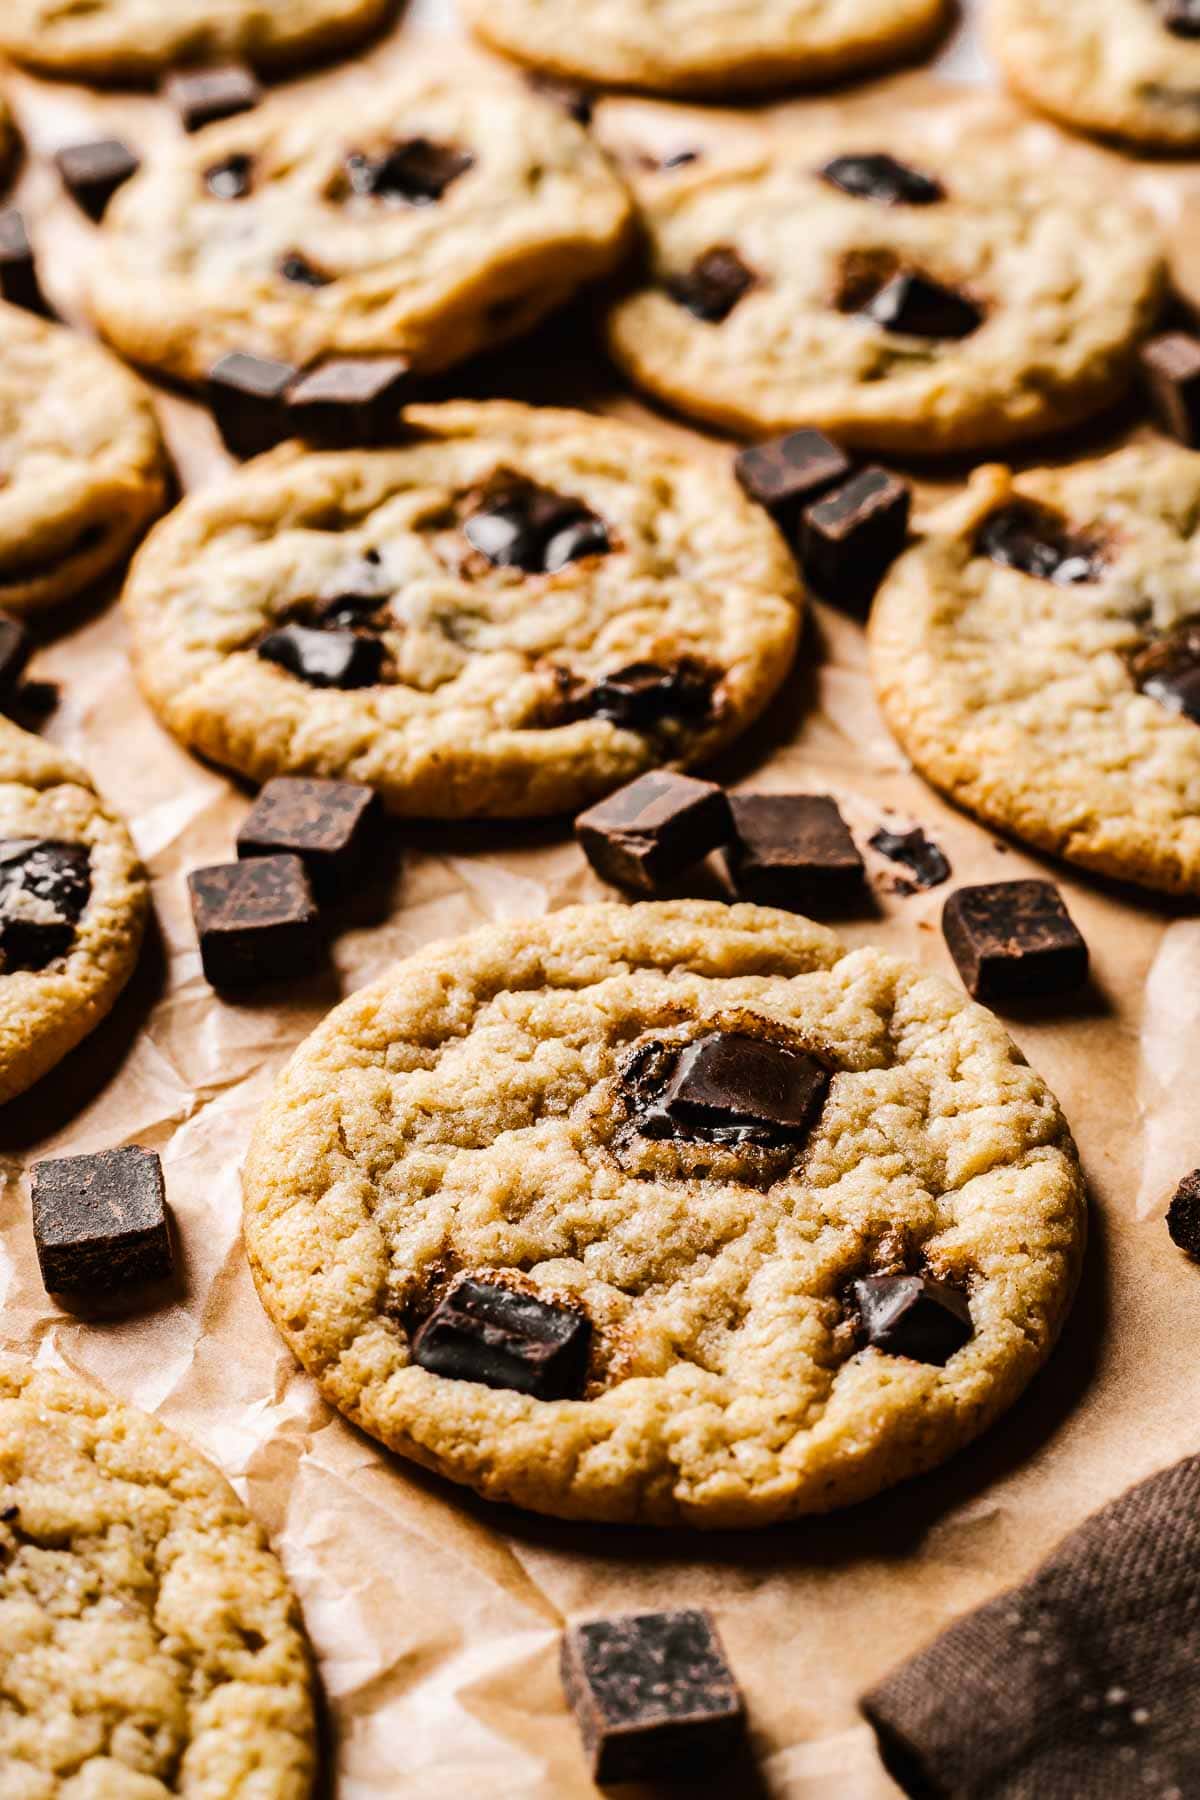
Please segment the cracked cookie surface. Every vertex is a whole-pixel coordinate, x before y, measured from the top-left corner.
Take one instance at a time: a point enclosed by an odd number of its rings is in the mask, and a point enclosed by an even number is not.
[[[124,595],[139,682],[167,726],[201,753],[258,781],[283,772],[347,777],[374,785],[394,812],[427,817],[532,816],[575,808],[652,766],[700,761],[731,740],[761,712],[792,666],[803,604],[793,561],[773,525],[741,493],[728,469],[675,451],[639,429],[589,415],[495,402],[407,410],[413,441],[393,451],[308,454],[290,447],[245,466],[226,484],[189,497],[153,534],[136,562]]]
[[[847,950],[830,931],[798,917],[752,906],[681,902],[576,908],[429,947],[338,1007],[294,1056],[257,1124],[245,1176],[245,1243],[264,1305],[327,1399],[388,1446],[491,1498],[570,1518],[721,1527],[763,1524],[859,1500],[952,1454],[1012,1402],[1052,1348],[1076,1282],[1085,1233],[1083,1186],[1075,1149],[1056,1103],[993,1017],[940,979],[873,949]],[[804,1144],[672,1140],[643,1133],[630,1103],[630,1062],[649,1046],[674,1048],[712,1030],[740,1032],[820,1056],[833,1075]],[[413,1362],[411,1339],[451,1280],[484,1272],[540,1300],[587,1312],[592,1356],[582,1397],[550,1400],[437,1375]],[[972,1336],[940,1367],[863,1345],[846,1302],[854,1281],[904,1272],[929,1274],[969,1300]]]
[[[0,1794],[7,1800],[222,1800],[252,1793],[264,1800],[305,1800],[313,1789],[315,1726],[308,1653],[296,1604],[261,1532],[221,1474],[164,1426],[81,1382],[0,1357]]]

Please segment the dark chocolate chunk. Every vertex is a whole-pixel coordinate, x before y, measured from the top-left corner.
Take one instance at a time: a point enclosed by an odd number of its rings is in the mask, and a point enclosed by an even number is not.
[[[873,200],[889,205],[929,205],[945,198],[945,190],[938,181],[900,162],[886,153],[872,154],[849,154],[834,158],[819,171],[822,179],[851,196]]]
[[[853,1295],[866,1342],[885,1353],[941,1366],[973,1336],[974,1329],[968,1301],[955,1287],[918,1275],[869,1277],[853,1283]]]
[[[210,372],[208,383],[209,402],[222,437],[229,450],[238,457],[251,457],[274,446],[286,435],[284,395],[297,373],[292,365],[242,352],[232,352],[221,358]]]
[[[1200,724],[1200,617],[1193,616],[1180,621],[1174,628],[1155,639],[1130,658],[1130,671],[1137,688],[1166,708]]]
[[[414,205],[427,205],[439,202],[448,188],[474,166],[475,156],[452,145],[437,143],[423,136],[396,144],[375,158],[352,152],[345,161],[351,190],[358,195],[394,200]]]
[[[1200,37],[1200,0],[1159,0],[1159,14],[1166,29],[1179,37],[1192,39]]]
[[[566,1696],[576,1717],[594,1780],[602,1784],[634,1780],[703,1775],[735,1754],[745,1735],[745,1706],[710,1615],[697,1609],[594,1620],[572,1626],[563,1636],[560,1671]]]
[[[546,573],[556,573],[574,562],[610,553],[611,545],[607,530],[602,520],[590,514],[570,522],[554,533],[547,543],[543,555],[543,567]]]
[[[735,474],[745,492],[768,511],[790,541],[796,538],[803,509],[849,477],[852,463],[842,450],[819,430],[803,429],[741,451],[735,459]]]
[[[254,159],[246,153],[235,153],[212,165],[205,171],[204,180],[208,191],[216,198],[227,201],[233,201],[246,197],[253,187]]]
[[[1160,425],[1166,432],[1186,445],[1194,447],[1200,442],[1200,338],[1181,332],[1170,332],[1153,337],[1142,346],[1139,353],[1143,380],[1151,406]]]
[[[730,797],[734,834],[725,855],[729,874],[739,896],[762,904],[800,910],[820,910],[849,905],[861,898],[864,876],[863,860],[835,801],[828,796],[793,794],[735,794]]]
[[[0,612],[0,697],[6,697],[16,684],[23,672],[33,650],[33,641],[27,629],[20,621]]]
[[[1065,519],[1049,509],[1024,499],[1015,501],[991,514],[981,525],[976,538],[975,551],[1001,565],[1028,575],[1067,586],[1097,580],[1103,566],[1103,555],[1097,542],[1073,532]]]
[[[373,626],[381,607],[393,594],[394,586],[378,551],[369,550],[361,556],[354,558],[318,598],[318,614],[321,625],[339,627]]]
[[[82,844],[53,840],[9,839],[0,841],[0,971],[40,970],[72,948],[78,923],[91,895],[90,849]]]
[[[715,676],[696,660],[684,657],[671,667],[648,662],[631,664],[601,679],[594,687],[587,703],[587,712],[627,729],[645,731],[668,720],[697,722],[711,714]]]
[[[1200,1259],[1200,1169],[1184,1177],[1171,1201],[1167,1217],[1168,1231],[1174,1243],[1194,1259]]]
[[[926,889],[933,888],[949,879],[952,873],[951,865],[939,846],[928,838],[922,828],[916,827],[906,832],[897,832],[881,827],[869,840],[872,847],[889,859],[902,865],[911,872],[915,888]]]
[[[304,864],[297,855],[277,854],[196,870],[189,875],[188,884],[205,977],[214,988],[237,988],[276,979],[301,979],[319,963],[320,946],[317,910]]]
[[[55,161],[65,186],[82,211],[96,223],[101,220],[114,193],[139,170],[140,158],[124,143],[116,138],[74,144],[56,152]]]
[[[531,88],[560,105],[575,122],[585,127],[591,124],[594,112],[595,94],[581,85],[533,71],[527,78]]]
[[[165,1279],[172,1271],[173,1259],[161,1163],[157,1154],[136,1146],[93,1154],[46,1160],[33,1164],[32,1204],[34,1237],[43,1281],[49,1293],[104,1293],[137,1287]]]
[[[493,1388],[512,1389],[547,1401],[579,1396],[585,1381],[592,1325],[584,1313],[513,1290],[496,1280],[468,1277],[458,1282],[420,1328],[412,1344],[413,1361],[421,1367],[445,1378],[478,1382]]]
[[[744,1139],[771,1144],[800,1144],[806,1139],[829,1086],[829,1070],[815,1058],[770,1041],[735,1032],[712,1032],[691,1042],[676,1055],[667,1084],[647,1108],[639,1126],[645,1136],[695,1138],[723,1141]]]
[[[44,315],[48,309],[40,284],[34,253],[22,213],[13,206],[0,211],[0,297],[6,302]]]
[[[257,654],[314,687],[350,690],[376,685],[380,677],[386,649],[379,639],[341,628],[326,629],[289,623],[268,634],[257,644]]]
[[[294,284],[318,289],[331,285],[336,278],[316,265],[303,252],[292,250],[285,253],[278,261],[278,272],[283,279]]]
[[[854,610],[861,609],[872,597],[887,570],[907,542],[912,493],[908,485],[881,468],[871,466],[804,511],[801,522],[800,555],[803,571],[823,598]]]
[[[686,273],[668,277],[665,286],[670,297],[704,322],[721,323],[729,316],[740,301],[757,284],[757,277],[732,247],[722,246],[706,252],[697,259]]]
[[[1086,943],[1072,921],[1057,888],[1051,882],[1029,879],[961,888],[949,897],[943,911],[943,934],[966,987],[975,998],[992,1003],[1018,997],[1060,994],[1079,988],[1087,978],[1089,958]]]
[[[732,830],[728,802],[722,789],[714,783],[660,769],[638,778],[577,817],[575,833],[592,867],[607,881],[650,894],[728,839]]]
[[[604,523],[581,502],[516,477],[496,482],[462,524],[464,533],[472,547],[497,567],[519,567],[530,573],[553,573],[582,557],[607,554],[612,545]]]
[[[405,357],[330,358],[302,374],[290,388],[286,398],[290,427],[301,437],[318,444],[345,447],[383,443],[399,435],[401,407],[412,397],[411,363]]]
[[[267,781],[237,834],[237,852],[239,859],[289,853],[300,856],[316,891],[323,895],[346,891],[353,877],[358,873],[380,822],[382,809],[379,797],[369,786],[331,779],[280,777]]]
[[[901,272],[882,287],[861,311],[884,329],[894,333],[932,339],[959,340],[973,333],[983,321],[983,312],[967,297],[916,272]]]
[[[185,131],[192,133],[209,124],[235,116],[256,107],[261,102],[263,90],[250,68],[239,62],[210,67],[178,70],[169,75],[163,85],[164,96],[175,110]]]

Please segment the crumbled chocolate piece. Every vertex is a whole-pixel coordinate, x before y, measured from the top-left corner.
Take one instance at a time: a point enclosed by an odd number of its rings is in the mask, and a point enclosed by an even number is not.
[[[979,528],[975,545],[976,553],[1029,576],[1068,586],[1097,580],[1104,566],[1101,548],[1097,542],[1074,532],[1062,516],[1033,502],[1019,499],[992,513]]]
[[[969,1305],[964,1295],[952,1286],[920,1275],[870,1277],[853,1283],[853,1295],[865,1341],[881,1352],[941,1366],[975,1334]]]
[[[597,681],[586,704],[588,713],[630,730],[647,730],[666,721],[699,721],[712,712],[715,673],[694,659],[683,657],[671,667],[648,662],[631,664]]]
[[[195,870],[187,879],[205,978],[216,988],[238,988],[276,979],[301,979],[319,963],[320,942],[317,909],[303,861],[293,854],[278,854]]]
[[[511,1389],[546,1401],[578,1397],[585,1383],[592,1323],[584,1313],[512,1289],[493,1279],[467,1277],[458,1282],[423,1324],[411,1345],[414,1363],[444,1378],[477,1382],[493,1388]]]
[[[238,832],[236,846],[239,859],[290,853],[301,857],[315,890],[322,895],[346,892],[353,877],[358,874],[382,818],[380,798],[368,785],[330,779],[279,777],[267,781]]]
[[[66,188],[82,211],[98,224],[117,189],[134,176],[140,167],[140,158],[124,143],[116,138],[74,144],[57,152],[54,159]]]
[[[912,494],[908,485],[879,467],[869,467],[803,512],[800,535],[800,558],[805,575],[825,600],[858,611],[870,601],[888,568],[907,543]]]
[[[899,863],[909,870],[913,878],[909,891],[936,887],[950,878],[952,873],[951,865],[940,847],[928,838],[922,828],[916,827],[906,832],[897,832],[881,827],[869,840],[871,846],[892,861]]]
[[[901,272],[882,287],[862,309],[863,313],[884,329],[894,333],[932,339],[961,340],[979,328],[984,316],[980,308],[967,297],[916,272]]]
[[[463,531],[472,548],[497,567],[517,567],[534,574],[557,572],[571,562],[589,556],[608,554],[612,546],[605,523],[577,499],[566,497],[519,477],[499,477],[464,520]]]
[[[1164,431],[1186,445],[1194,447],[1200,442],[1200,338],[1181,332],[1170,332],[1155,336],[1142,345],[1139,354],[1143,380],[1152,410]]]
[[[729,796],[735,834],[725,854],[730,878],[739,896],[762,904],[798,910],[823,910],[849,905],[861,898],[864,876],[863,860],[835,801],[829,796],[794,794],[736,794]]]
[[[303,252],[292,250],[282,254],[277,266],[281,278],[293,284],[318,289],[331,285],[336,278],[312,262]]]
[[[851,461],[838,446],[818,430],[803,429],[741,451],[735,459],[735,474],[744,491],[768,511],[790,542],[797,538],[802,510],[851,475]]]
[[[47,314],[49,309],[41,289],[34,253],[22,213],[13,206],[0,210],[0,296],[5,302],[39,314]]]
[[[1060,994],[1079,988],[1088,977],[1088,947],[1072,920],[1057,888],[1051,882],[1029,879],[961,888],[948,898],[943,913],[943,934],[965,985],[974,998],[994,1004],[1011,998]]]
[[[400,434],[400,410],[412,397],[411,363],[405,357],[330,358],[301,375],[285,395],[290,428],[299,436],[320,445],[344,448],[385,443]]]
[[[219,430],[228,449],[238,457],[251,457],[274,446],[286,435],[284,395],[297,373],[292,365],[242,352],[232,352],[222,357],[210,372],[207,396]]]
[[[9,695],[24,671],[33,650],[33,639],[21,621],[0,612],[0,698]]]
[[[1200,723],[1200,615],[1184,619],[1130,657],[1130,673],[1139,690],[1171,711]]]
[[[250,68],[241,63],[229,63],[224,65],[175,71],[168,76],[163,85],[164,96],[176,112],[185,131],[192,133],[209,124],[235,116],[256,107],[263,97],[263,90]]]
[[[669,277],[665,284],[669,296],[703,322],[716,324],[724,321],[744,297],[757,283],[757,277],[732,247],[721,246],[700,255],[687,272]]]
[[[346,169],[351,189],[355,194],[419,205],[435,204],[441,200],[448,188],[474,166],[475,155],[451,145],[438,143],[424,137],[418,137],[395,145],[375,158],[352,152],[346,159]]]
[[[819,171],[822,179],[853,197],[873,200],[889,205],[930,205],[945,198],[945,190],[938,181],[900,162],[886,153],[871,154],[849,154],[834,158]]]
[[[352,690],[376,685],[381,677],[386,648],[378,638],[365,636],[353,630],[305,626],[292,622],[271,632],[257,644],[257,656],[278,666],[313,687]]]
[[[577,817],[574,830],[589,862],[602,878],[650,895],[729,838],[732,829],[728,802],[722,789],[714,783],[660,769],[638,778]]]
[[[740,1746],[745,1734],[745,1706],[710,1615],[697,1609],[589,1621],[571,1627],[564,1636],[560,1655],[563,1687],[577,1721],[595,1782],[602,1783],[701,1775],[730,1758]]]
[[[531,72],[527,78],[530,87],[535,91],[554,101],[577,123],[586,128],[592,123],[595,103],[595,94],[581,85],[536,72]]]
[[[253,187],[254,159],[246,153],[235,153],[209,167],[203,175],[206,189],[216,198],[225,201],[233,201],[246,197]]]
[[[158,1154],[134,1146],[95,1154],[44,1160],[33,1165],[32,1206],[35,1243],[44,1286],[49,1293],[100,1294],[134,1288],[165,1279],[172,1272],[173,1260],[162,1169]]]
[[[1193,1258],[1200,1260],[1200,1169],[1184,1177],[1171,1201],[1167,1217],[1169,1235],[1175,1244]]]
[[[1191,39],[1200,37],[1200,0],[1159,0],[1159,14],[1166,29],[1179,37]]]
[[[76,929],[92,893],[90,849],[83,844],[52,840],[8,839],[0,841],[0,972],[9,973],[19,970],[38,971],[69,951],[75,939]]]
[[[743,1033],[718,1031],[701,1036],[674,1054],[665,1087],[648,1104],[638,1124],[644,1136],[690,1138],[721,1142],[748,1141],[773,1145],[802,1143],[809,1135],[815,1115],[829,1088],[829,1071],[810,1055]]]

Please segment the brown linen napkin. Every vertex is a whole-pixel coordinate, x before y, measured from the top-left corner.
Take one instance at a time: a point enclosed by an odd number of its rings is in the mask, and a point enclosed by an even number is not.
[[[1027,1582],[963,1618],[865,1695],[859,1704],[876,1731],[885,1765],[913,1800],[1192,1800],[1200,1795],[1200,1457],[1192,1457],[1149,1479],[1098,1512],[1068,1538]]]

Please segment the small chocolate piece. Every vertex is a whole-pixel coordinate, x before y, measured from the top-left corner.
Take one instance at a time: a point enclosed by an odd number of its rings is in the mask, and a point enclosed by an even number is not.
[[[647,731],[667,720],[696,722],[711,713],[715,675],[696,660],[684,657],[671,667],[649,662],[631,664],[597,681],[587,702],[587,712],[627,729]]]
[[[69,951],[91,893],[91,852],[86,845],[55,840],[9,839],[0,841],[0,972],[9,973],[19,970],[38,971]]]
[[[1029,879],[961,888],[949,897],[943,910],[943,933],[966,988],[977,999],[992,1003],[1011,998],[1060,994],[1079,988],[1087,978],[1089,957],[1086,943],[1073,922],[1057,888],[1051,882]]]
[[[324,895],[347,891],[352,878],[358,873],[383,813],[379,797],[369,786],[345,781],[311,778],[279,777],[267,781],[237,834],[237,854],[240,859],[290,853],[300,856],[317,893]]]
[[[66,188],[83,212],[96,223],[100,222],[116,190],[136,174],[140,166],[140,159],[122,140],[105,139],[72,145],[57,152],[54,159]]]
[[[172,1272],[173,1256],[166,1208],[164,1178],[158,1154],[133,1146],[94,1154],[44,1160],[33,1165],[32,1208],[35,1243],[43,1281],[48,1293],[104,1293],[137,1287],[165,1279]]]
[[[1183,1177],[1170,1204],[1167,1220],[1169,1234],[1175,1244],[1193,1258],[1200,1260],[1200,1169]]]
[[[549,574],[557,573],[572,563],[591,557],[607,555],[612,547],[606,527],[598,517],[589,514],[578,518],[559,529],[547,542],[543,555],[543,570]]]
[[[944,199],[945,191],[939,182],[900,162],[886,153],[872,154],[849,154],[834,158],[819,171],[822,179],[853,197],[874,200],[887,205],[929,205]]]
[[[590,556],[607,554],[613,546],[603,521],[578,500],[560,495],[517,476],[497,482],[463,523],[463,532],[472,548],[497,567],[518,567],[533,574],[556,573],[569,563]]]
[[[735,1032],[711,1032],[691,1042],[679,1053],[666,1088],[644,1117],[641,1128],[646,1136],[708,1137],[747,1133],[772,1143],[802,1143],[809,1135],[814,1115],[828,1091],[829,1070],[814,1058],[770,1041]]]
[[[1171,711],[1200,723],[1200,617],[1184,618],[1168,632],[1155,639],[1130,658],[1130,672],[1139,690]]]
[[[734,471],[744,491],[768,511],[790,542],[797,538],[802,510],[850,476],[852,463],[842,450],[819,430],[803,429],[741,451],[735,458]]]
[[[527,78],[529,86],[535,91],[556,102],[579,125],[586,127],[592,123],[595,104],[595,94],[581,85],[536,72],[531,72]]]
[[[734,835],[726,853],[727,870],[739,896],[766,905],[798,910],[821,910],[852,905],[862,897],[864,863],[835,801],[829,796],[794,794],[735,794],[730,796]]]
[[[669,296],[705,323],[721,323],[729,316],[740,301],[757,284],[757,277],[732,247],[722,246],[706,252],[697,259],[686,273],[669,277],[665,284]]]
[[[1200,338],[1181,332],[1171,332],[1155,336],[1142,345],[1139,354],[1143,380],[1152,409],[1163,430],[1184,444],[1193,447],[1200,443]]]
[[[684,148],[664,155],[659,161],[658,166],[661,170],[670,171],[693,164],[701,159],[701,153],[693,149]]]
[[[459,1281],[429,1316],[412,1342],[413,1361],[427,1371],[447,1378],[477,1382],[493,1388],[511,1389],[546,1401],[578,1397],[585,1382],[592,1324],[584,1313],[513,1290],[496,1280],[468,1277]]]
[[[901,272],[890,281],[861,309],[863,313],[888,332],[931,339],[959,340],[973,333],[982,324],[983,312],[965,296],[915,272]]]
[[[281,278],[293,284],[318,289],[331,285],[336,278],[313,263],[303,252],[292,250],[285,253],[279,260],[277,267]]]
[[[1096,581],[1103,567],[1102,549],[1097,542],[1073,532],[1067,521],[1058,514],[1029,500],[1019,499],[989,515],[977,533],[975,551],[1004,567],[1009,567],[1027,575],[1065,585]]]
[[[0,297],[6,302],[40,314],[46,314],[48,309],[40,284],[34,253],[22,213],[13,206],[0,211]]]
[[[263,90],[250,68],[235,62],[212,67],[180,70],[169,75],[163,85],[164,96],[176,112],[185,131],[191,134],[209,124],[235,116],[257,107],[263,96]]]
[[[318,598],[318,616],[322,626],[347,627],[373,626],[383,605],[394,594],[394,585],[378,550],[369,550],[350,561]]]
[[[872,1277],[856,1281],[852,1288],[865,1342],[887,1354],[941,1366],[975,1334],[968,1301],[958,1289],[927,1277],[905,1275]]]
[[[209,402],[222,437],[228,449],[237,457],[252,457],[280,442],[286,434],[284,395],[297,373],[292,365],[242,352],[233,352],[222,357],[210,372],[208,383]]]
[[[379,639],[362,635],[354,630],[317,628],[290,623],[268,634],[257,644],[257,654],[314,687],[353,690],[375,685],[379,681],[386,649]]]
[[[869,840],[872,847],[891,860],[901,864],[911,872],[914,882],[905,884],[909,891],[932,888],[948,880],[952,873],[951,865],[939,846],[928,838],[922,828],[916,827],[906,832],[897,832],[881,827]]]
[[[300,375],[287,392],[286,403],[290,428],[299,436],[317,444],[345,448],[383,443],[399,435],[401,407],[412,398],[411,363],[404,357],[330,358]]]
[[[0,612],[0,697],[6,697],[15,686],[23,672],[33,650],[33,641],[28,631],[20,621]]]
[[[300,979],[318,964],[320,948],[317,910],[303,862],[297,855],[277,854],[192,871],[187,880],[205,977],[214,988],[238,988],[276,979]]]
[[[801,524],[800,555],[804,573],[824,599],[857,611],[869,602],[887,570],[907,543],[912,491],[907,484],[881,468],[871,466],[804,511]]]
[[[732,830],[728,801],[722,789],[714,783],[660,769],[638,778],[577,817],[575,833],[592,867],[603,879],[650,895],[729,838]]]
[[[233,201],[246,197],[253,187],[254,159],[247,153],[235,153],[206,169],[204,176],[205,186],[214,197],[226,201]]]
[[[1166,29],[1179,37],[1191,39],[1200,37],[1200,0],[1159,0],[1159,14]]]
[[[702,1775],[727,1760],[741,1745],[745,1732],[745,1706],[710,1614],[700,1609],[591,1620],[569,1628],[562,1640],[561,1671],[564,1690],[576,1718],[595,1782],[603,1784],[632,1780]]]
[[[418,137],[395,145],[376,158],[353,152],[345,160],[351,190],[356,194],[415,205],[427,205],[439,202],[449,187],[474,167],[475,156],[453,145],[438,143],[424,137]]]

